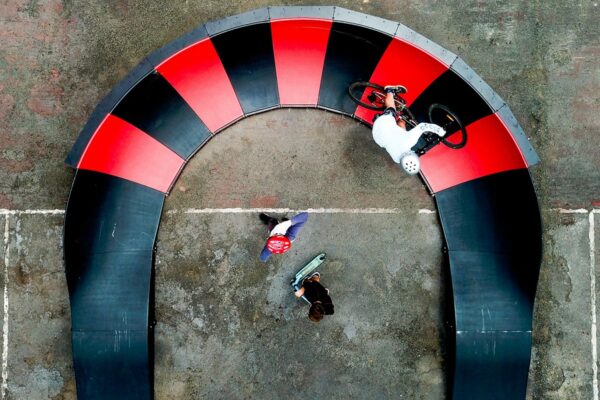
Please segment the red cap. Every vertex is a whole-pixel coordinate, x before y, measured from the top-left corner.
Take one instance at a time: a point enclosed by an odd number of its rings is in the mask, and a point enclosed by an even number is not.
[[[283,254],[291,248],[291,242],[286,236],[282,235],[275,235],[270,237],[269,237],[267,241],[266,246],[269,251],[274,254]]]

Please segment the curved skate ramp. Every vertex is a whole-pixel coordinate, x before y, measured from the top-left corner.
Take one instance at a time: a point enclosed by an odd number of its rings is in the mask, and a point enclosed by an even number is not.
[[[440,102],[454,110],[468,128],[468,144],[458,151],[439,145],[422,157],[422,177],[435,198],[445,237],[450,268],[455,320],[455,351],[448,361],[449,391],[454,399],[524,399],[531,351],[532,310],[541,257],[541,233],[539,209],[528,168],[539,160],[508,107],[461,59],[401,24],[335,7],[271,7],[207,23],[147,57],[105,97],[86,124],[66,161],[77,170],[66,214],[64,252],[72,315],[73,354],[79,399],[147,399],[153,396],[152,278],[154,246],[164,199],[188,159],[218,132],[245,116],[279,107],[315,107],[341,113],[370,124],[373,112],[354,106],[346,92],[351,81],[400,82],[410,89],[406,97],[413,113],[423,120],[430,103]]]

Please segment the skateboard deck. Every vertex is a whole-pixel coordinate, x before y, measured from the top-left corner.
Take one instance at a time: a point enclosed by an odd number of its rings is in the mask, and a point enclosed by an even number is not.
[[[326,258],[326,253],[320,253],[309,262],[296,273],[294,279],[290,283],[294,290],[295,291],[299,290],[301,286],[304,279],[318,268],[323,262]],[[303,295],[302,298],[308,302],[308,301]]]

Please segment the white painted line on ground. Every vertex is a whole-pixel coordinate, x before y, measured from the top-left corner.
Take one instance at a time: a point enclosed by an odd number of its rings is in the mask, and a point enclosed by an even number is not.
[[[589,231],[590,253],[590,268],[591,290],[591,311],[592,315],[591,334],[592,355],[593,361],[592,367],[593,369],[593,399],[598,400],[599,393],[598,392],[598,370],[597,337],[596,293],[595,251],[595,218],[594,213],[592,210],[589,214]]]
[[[46,209],[18,210],[0,209],[0,215],[29,215],[33,214],[52,215],[61,215],[65,213],[65,210],[55,209]]]
[[[179,210],[171,210],[167,211],[167,214],[175,214],[179,213],[190,214],[217,214],[221,213],[226,214],[258,213],[262,212],[269,213],[288,213],[303,212],[303,211],[314,214],[397,214],[406,213],[406,210],[395,208],[314,208],[302,209],[280,208],[205,208],[199,209],[189,208],[191,209]],[[435,210],[420,209],[418,214],[424,214],[435,213]]]
[[[553,208],[549,210],[552,211],[558,211],[559,213],[566,214],[586,214],[590,212],[590,210],[586,209],[569,209],[557,208]]]
[[[307,212],[317,214],[339,213],[344,214],[398,214],[405,213],[405,210],[397,208],[313,208],[303,209],[281,208],[202,208],[200,209],[190,208],[182,210],[169,210],[166,214],[176,214],[180,213],[189,214],[199,214],[254,213],[264,212],[279,213],[286,213],[306,211]],[[0,215],[61,215],[65,214],[65,210],[57,209],[32,209],[20,210],[0,209]],[[552,208],[548,211],[555,211],[565,214],[577,214],[600,213],[600,209],[574,209]],[[417,214],[436,214],[437,210],[419,209]]]
[[[4,287],[3,302],[4,300],[3,312],[4,316],[3,321],[3,336],[2,359],[2,375],[1,398],[4,400],[7,388],[8,368],[8,335],[9,313],[8,286],[9,277],[8,274],[8,269],[10,256],[9,249],[9,225],[10,219],[8,215],[5,216],[4,239]]]

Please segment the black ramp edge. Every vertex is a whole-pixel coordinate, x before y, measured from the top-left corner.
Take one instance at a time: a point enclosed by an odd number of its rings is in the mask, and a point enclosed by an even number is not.
[[[154,245],[164,199],[163,193],[138,184],[115,177],[91,171],[79,170],[74,182],[66,212],[64,236],[64,251],[67,280],[71,304],[72,328],[76,330],[87,329],[140,329],[148,325],[150,278]]]
[[[164,199],[163,193],[116,177],[90,171],[78,170],[70,196],[65,219],[64,248],[66,271],[70,298],[73,329],[140,329],[148,325],[150,278],[154,245]]]
[[[423,121],[427,120],[429,106],[434,103],[440,103],[448,107],[458,116],[462,123],[466,126],[484,117],[493,113],[493,111],[488,104],[473,87],[463,79],[454,71],[450,69],[446,71],[433,82],[427,88],[413,103],[410,107],[418,120]]]
[[[335,7],[331,6],[276,6],[272,7],[269,7],[269,14],[271,19],[300,18],[310,18],[333,19],[334,11]]]
[[[393,35],[396,33],[399,23],[374,16],[357,12],[336,6],[333,19],[337,22],[341,22],[363,26],[370,29],[376,30],[389,35]]]
[[[469,66],[459,57],[458,57],[451,66],[452,71],[453,70],[473,87],[486,101],[492,109],[495,112],[501,108],[505,103],[495,91]]]
[[[148,56],[146,58],[151,65],[155,68],[168,58],[189,46],[194,44],[208,37],[208,33],[204,24],[199,26],[175,40],[169,43],[163,47],[155,51]]]
[[[217,21],[213,21],[206,23],[206,28],[210,37],[224,32],[244,26],[269,21],[269,11],[267,7],[228,17]]]
[[[221,34],[211,38],[233,86],[245,114],[250,114],[279,106],[279,99],[270,24],[262,23],[248,26]]]
[[[153,66],[149,63],[147,59],[144,59],[121,80],[117,83],[95,108],[90,117],[79,134],[65,161],[67,165],[76,168],[89,142],[99,126],[106,117],[129,91],[137,83],[153,71]]]
[[[71,191],[66,211],[64,245],[66,263],[69,268],[73,261],[86,258],[90,255],[102,253],[152,251],[165,194],[158,191],[136,183],[94,171],[78,170]]]
[[[399,24],[398,29],[395,34],[396,37],[412,44],[424,50],[435,57],[449,67],[457,58],[457,55],[445,49],[436,43],[430,40],[406,26],[402,24]]]
[[[528,332],[532,330],[532,316],[538,270],[535,265],[535,258],[526,254],[514,254],[450,251],[449,257],[455,308],[455,321],[457,329],[471,331],[521,331]]]
[[[76,139],[76,140],[65,160],[65,164],[76,169],[86,148],[94,133],[108,114],[107,107],[101,102],[95,109]]]
[[[356,105],[350,98],[348,94],[348,88],[351,83],[357,81],[368,81],[382,56],[392,39],[391,36],[360,26],[338,22],[334,22],[328,42],[324,68],[320,88],[318,106],[350,115],[356,110]]]
[[[138,83],[117,106],[113,111],[114,115],[126,121],[147,133],[185,159],[189,158],[201,144],[205,142],[212,134],[191,108],[179,94],[158,72],[154,72]]]
[[[70,196],[65,218],[64,247],[65,266],[70,299],[73,336],[73,354],[77,383],[78,399],[148,399],[152,397],[152,359],[149,330],[149,317],[154,310],[150,298],[154,246],[165,194],[144,186],[115,177],[96,172],[79,170],[76,175]]]
[[[456,335],[455,341],[452,392],[455,399],[524,399],[530,359],[533,306],[541,260],[541,218],[533,185],[527,168],[487,176],[438,192],[435,197],[444,234],[448,248],[453,297]]]
[[[148,343],[150,339],[147,329],[138,331],[82,331],[72,331],[73,353],[73,359],[76,375],[77,398],[81,400],[103,400],[107,399],[116,400],[148,400],[153,398],[153,358],[149,351]]]
[[[469,251],[507,253],[514,253],[526,255],[532,254],[539,258],[541,253],[541,219],[535,192],[528,169],[519,169],[486,176],[436,193],[436,200],[449,251]]]
[[[538,155],[529,141],[525,133],[519,124],[509,107],[505,104],[497,113],[511,133],[527,162],[528,166],[532,166],[540,162],[539,156]]]
[[[150,279],[153,263],[153,251],[141,252],[100,253],[72,263],[70,267],[78,270],[79,274],[74,274],[79,280],[70,279],[72,289],[70,298],[73,330],[111,330],[128,331],[134,329],[142,329],[148,326],[150,307],[149,303],[150,289]]]
[[[467,399],[486,400],[522,400],[526,398],[526,391],[530,360],[531,344],[531,332],[507,332],[493,331],[491,332],[457,332],[456,341],[456,357],[453,374],[454,378],[452,384],[452,399],[459,400]]]

